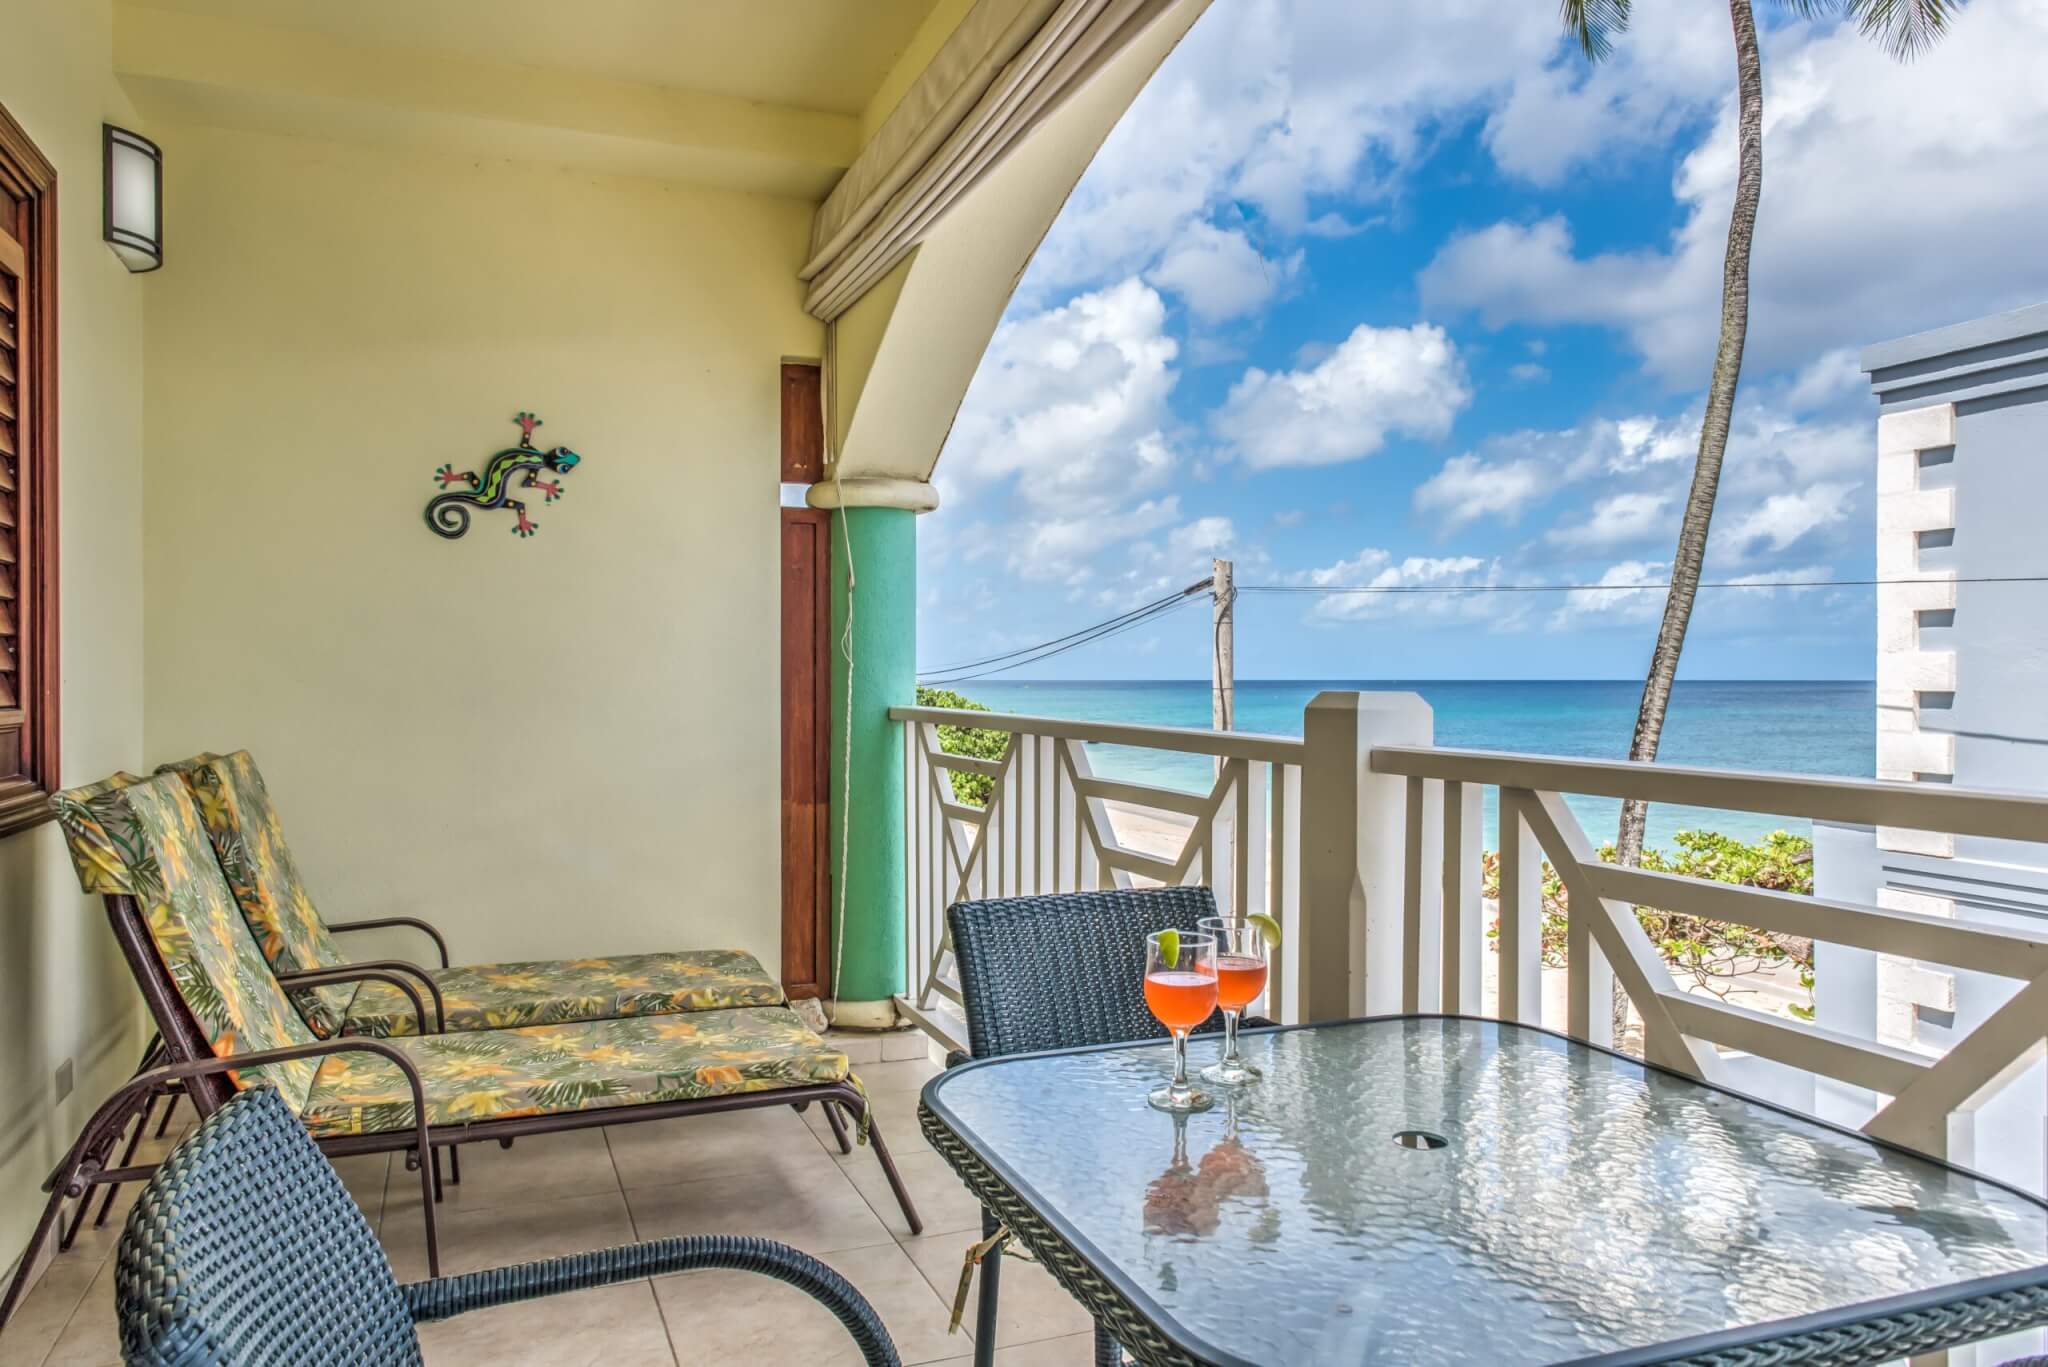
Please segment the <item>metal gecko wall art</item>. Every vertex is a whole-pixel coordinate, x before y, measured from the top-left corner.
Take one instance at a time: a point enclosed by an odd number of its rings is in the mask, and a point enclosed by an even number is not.
[[[510,509],[517,515],[511,531],[521,538],[532,537],[539,525],[529,518],[526,503],[512,496],[514,490],[538,489],[549,504],[563,495],[561,479],[580,465],[580,455],[561,445],[542,453],[533,443],[533,430],[543,423],[534,413],[522,411],[513,418],[522,431],[519,445],[499,451],[486,464],[482,474],[454,471],[452,464],[442,464],[433,476],[443,490],[467,481],[468,490],[441,493],[425,506],[426,523],[436,534],[449,539],[461,538],[469,529],[472,509]]]

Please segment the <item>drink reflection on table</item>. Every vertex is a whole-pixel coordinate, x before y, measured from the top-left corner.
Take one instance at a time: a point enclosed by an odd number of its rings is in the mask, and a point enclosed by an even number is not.
[[[1259,1202],[1260,1215],[1249,1234],[1254,1242],[1267,1242],[1278,1235],[1278,1212],[1267,1203],[1268,1185],[1263,1162],[1239,1137],[1239,1099],[1227,1096],[1224,1136],[1204,1153],[1197,1163],[1188,1156],[1188,1115],[1172,1114],[1174,1136],[1172,1160],[1166,1170],[1148,1184],[1142,1209],[1145,1232],[1180,1239],[1204,1239],[1220,1230],[1225,1203],[1237,1198]]]

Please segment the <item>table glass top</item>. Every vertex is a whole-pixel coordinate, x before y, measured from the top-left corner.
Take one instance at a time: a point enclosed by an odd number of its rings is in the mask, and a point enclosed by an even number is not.
[[[1820,1313],[2048,1264],[2048,1211],[2025,1197],[1916,1157],[1537,1031],[1499,1023],[1421,1017],[1245,1035],[1244,1055],[1266,1075],[1234,1100],[1179,1123],[1144,1102],[1171,1067],[1165,1044],[1018,1059],[947,1073],[925,1091],[933,1110],[1186,1348],[1218,1361],[1266,1364],[1550,1364]],[[1395,1136],[1416,1131],[1448,1141],[1438,1148],[1404,1146]],[[1218,1045],[1205,1039],[1190,1046],[1191,1068],[1209,1061]]]

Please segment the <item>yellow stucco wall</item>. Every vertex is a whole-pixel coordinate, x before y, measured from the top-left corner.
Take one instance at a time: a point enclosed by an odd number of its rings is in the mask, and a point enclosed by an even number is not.
[[[142,747],[142,624],[141,583],[143,314],[150,281],[129,275],[100,241],[100,124],[133,118],[109,71],[110,13],[101,0],[0,0],[0,99],[59,170],[59,304],[62,773],[74,783],[138,761]],[[40,1183],[91,1110],[131,1069],[142,1044],[140,1006],[96,900],[82,897],[53,825],[0,841],[0,1269],[24,1243],[43,1204]],[[66,1102],[54,1101],[53,1073],[67,1058],[75,1063],[76,1087]],[[9,1333],[24,1342],[39,1327],[24,1323]]]
[[[460,961],[736,944],[775,964],[778,947],[778,357],[821,350],[794,274],[809,229],[806,203],[552,169],[200,128],[166,129],[172,248],[148,326],[147,749],[153,761],[205,748],[249,747],[259,759],[320,907],[332,919],[412,912],[442,924]],[[481,514],[462,541],[434,537],[421,520],[440,463],[472,470],[518,435],[508,419],[521,407],[542,415],[541,445],[568,444],[585,458],[558,505],[533,504],[539,535],[516,539],[509,512]]]

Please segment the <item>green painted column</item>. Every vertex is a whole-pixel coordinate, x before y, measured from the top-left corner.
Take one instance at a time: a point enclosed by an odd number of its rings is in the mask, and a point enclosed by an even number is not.
[[[836,1020],[852,1025],[887,1025],[890,1020],[889,998],[906,990],[904,771],[903,725],[887,718],[888,709],[915,701],[916,511],[905,506],[850,506],[834,512],[831,578],[832,619],[831,846],[835,941],[839,949]],[[842,649],[850,600],[852,617],[850,710],[847,660]],[[846,502],[859,503],[854,481],[846,482]],[[848,545],[852,564],[852,594],[848,590]]]

